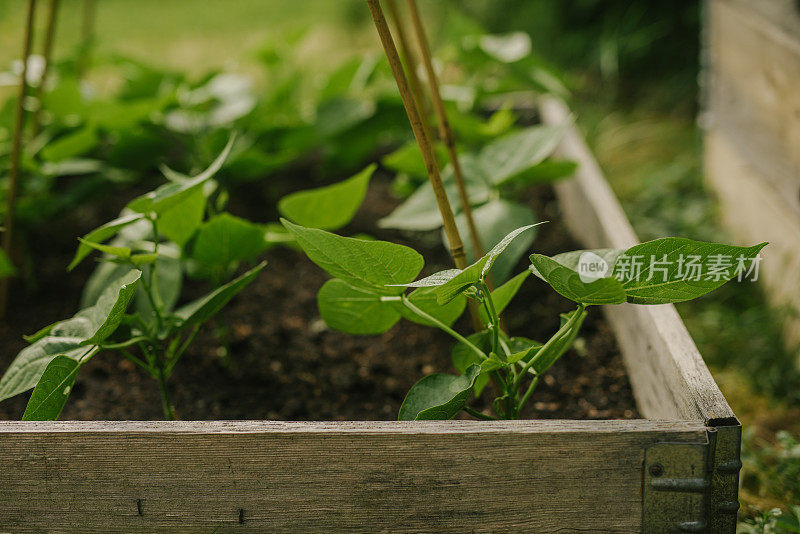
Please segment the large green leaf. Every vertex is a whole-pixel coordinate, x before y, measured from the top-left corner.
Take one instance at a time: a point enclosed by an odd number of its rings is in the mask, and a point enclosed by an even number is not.
[[[495,199],[473,210],[473,217],[477,227],[480,240],[485,247],[490,248],[503,239],[507,234],[520,227],[537,223],[537,217],[531,209],[520,204],[499,199]],[[536,236],[536,231],[529,231],[515,240],[497,257],[492,268],[493,281],[498,284],[505,281],[515,266],[532,244]],[[476,258],[466,219],[463,213],[455,218],[462,237],[465,251],[468,261],[474,262]],[[447,243],[446,236],[443,231],[442,240]]]
[[[532,254],[530,257],[533,273],[546,282],[556,291],[563,296],[576,302],[588,305],[617,304],[625,302],[625,293],[620,282],[613,278],[604,277],[590,281],[584,281],[576,270],[561,263],[555,259],[539,254]]]
[[[528,269],[502,285],[491,292],[492,301],[495,307],[497,314],[500,315],[514,297],[521,287],[523,283],[531,273]],[[481,307],[479,313],[484,323],[488,323],[489,319],[485,309]]]
[[[683,238],[668,237],[640,244],[630,248],[615,261],[613,275],[620,281],[629,302],[640,304],[659,304],[680,302],[693,299],[712,291],[737,275],[740,268],[748,269],[751,261],[767,243],[746,247],[696,241]],[[697,272],[690,266],[690,261],[701,266]]]
[[[23,421],[33,421],[56,420],[60,414],[72,389],[76,376],[81,364],[78,360],[64,355],[57,355],[47,365],[32,393],[22,418]]]
[[[451,358],[453,366],[463,375],[471,365],[481,365],[481,359],[475,351],[463,343],[459,342],[453,346],[451,353]],[[466,339],[486,354],[490,353],[492,346],[492,334],[486,330],[468,335]],[[483,390],[490,380],[489,373],[483,373],[476,378],[473,388],[476,397],[480,396]]]
[[[466,306],[466,297],[460,295],[445,305],[440,305],[437,300],[435,290],[430,287],[422,287],[412,292],[408,297],[408,300],[419,309],[443,323],[449,326],[453,324],[462,314]],[[431,322],[417,315],[401,303],[397,301],[395,304],[402,316],[410,321],[427,326],[436,326]]]
[[[466,371],[464,375],[460,376],[441,374],[428,375],[419,381],[409,390],[399,411],[398,420],[448,420],[453,418],[467,403],[476,379],[481,371],[480,365],[472,365]]]
[[[552,154],[566,131],[565,126],[533,126],[508,135],[491,143],[482,150],[479,157],[480,166],[484,174],[495,185],[501,184],[513,178],[540,163],[546,158]]]
[[[237,294],[253,281],[266,264],[266,262],[262,262],[257,266],[228,283],[216,289],[210,293],[196,300],[191,302],[180,308],[175,312],[175,316],[182,320],[181,326],[188,326],[202,324],[212,317],[223,307]]]
[[[183,246],[194,234],[201,225],[206,208],[207,199],[202,188],[197,188],[180,202],[160,214],[158,220],[158,229],[161,234],[178,245]]]
[[[87,242],[94,243],[101,243],[115,235],[123,228],[143,219],[145,215],[138,213],[129,214],[123,215],[91,231],[82,238],[75,255],[69,265],[68,270],[74,269],[84,258],[90,254],[93,249]]]
[[[182,179],[181,175],[172,171],[164,172],[172,176],[173,181],[133,200],[127,206],[130,210],[140,213],[155,213],[160,214],[165,212],[177,205],[203,187],[204,183],[220,170],[232,148],[236,136],[232,136],[226,146],[220,154],[211,164],[208,168],[196,176],[188,179]]]
[[[344,132],[361,123],[375,114],[376,106],[373,101],[342,97],[336,97],[319,104],[315,125],[318,132],[322,137],[330,137]]]
[[[198,231],[193,244],[191,257],[205,266],[227,268],[231,263],[256,257],[269,246],[265,239],[265,232],[263,227],[227,213],[222,213],[205,222]]]
[[[351,286],[342,280],[333,278],[324,284],[317,295],[318,307],[322,318],[328,326],[336,330],[351,334],[360,334],[365,335],[382,333],[390,329],[400,318],[400,313],[393,304],[382,300],[382,296],[366,289]]]
[[[392,287],[391,284],[405,284],[414,279],[421,270],[424,264],[422,256],[412,249],[404,246],[382,241],[370,241],[359,239],[342,237],[322,230],[302,227],[281,219],[282,223],[294,236],[298,244],[305,252],[311,260],[331,275],[341,279],[354,286],[368,289],[378,294],[391,295],[398,295],[404,291],[404,287]]]
[[[297,192],[282,198],[278,204],[278,209],[283,216],[302,226],[330,230],[336,230],[348,224],[361,205],[365,197],[370,179],[377,167],[373,164],[351,178],[335,184],[319,188]]]
[[[73,320],[87,320],[91,326],[89,331],[90,335],[82,340],[82,344],[88,345],[99,344],[111,335],[118,327],[123,317],[129,303],[135,291],[141,275],[141,271],[131,270],[113,283],[102,293],[95,305],[79,312]],[[55,326],[51,333],[55,335],[60,335],[61,329],[66,323]]]
[[[8,368],[0,381],[0,401],[6,399],[33,388],[52,359],[59,355],[64,355],[74,358],[78,358],[87,351],[87,347],[81,345],[82,337],[66,337],[46,336],[19,352]]]
[[[391,228],[418,231],[426,231],[440,228],[443,224],[436,199],[430,182],[426,182],[390,214],[379,221],[378,225],[383,228]],[[486,202],[490,197],[490,189],[475,159],[468,154],[464,154],[461,160],[462,169],[470,203],[474,205]],[[442,174],[442,180],[452,209],[457,213],[461,208],[460,198],[453,176],[452,167],[448,166]]]

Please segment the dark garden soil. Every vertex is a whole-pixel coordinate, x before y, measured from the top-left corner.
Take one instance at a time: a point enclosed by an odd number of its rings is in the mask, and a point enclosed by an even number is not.
[[[258,279],[224,309],[213,324],[206,326],[176,368],[170,383],[174,404],[181,419],[368,420],[393,420],[410,385],[431,372],[454,372],[450,362],[451,337],[439,331],[403,321],[381,336],[352,336],[328,330],[317,312],[316,293],[328,276],[298,251],[277,247],[267,253],[268,266]],[[77,310],[81,287],[93,266],[87,261],[76,272],[67,274],[64,268],[74,251],[75,237],[115,216],[130,194],[69,213],[53,230],[36,232],[27,240],[31,255],[39,260],[29,267],[36,273],[36,286],[15,282],[8,320],[0,324],[0,369],[5,370],[15,354],[27,344],[20,337],[54,321],[69,317]],[[614,338],[599,309],[592,308],[577,343],[543,379],[525,411],[524,418],[637,418],[630,385]],[[162,419],[157,383],[127,360],[112,353],[100,353],[82,369],[61,418],[77,420]],[[436,232],[423,236],[376,230],[375,220],[389,213],[397,203],[390,193],[386,177],[374,178],[367,201],[354,221],[343,233],[369,232],[379,238],[414,246],[426,257],[425,275],[448,267],[448,258]],[[509,333],[544,340],[558,328],[558,314],[574,307],[532,276],[504,315]],[[550,255],[577,247],[564,231],[551,189],[542,187],[527,193],[541,218],[552,222],[541,227],[534,248]],[[258,221],[276,220],[264,193],[251,190],[232,196],[231,212]],[[0,403],[0,419],[19,419],[27,401],[28,393]],[[208,289],[194,283],[187,288],[192,298]],[[464,318],[456,327],[462,332],[470,331]],[[478,407],[486,407],[491,399],[487,391]],[[517,272],[527,267],[527,258],[522,259]],[[226,356],[222,341],[225,337],[230,351]]]

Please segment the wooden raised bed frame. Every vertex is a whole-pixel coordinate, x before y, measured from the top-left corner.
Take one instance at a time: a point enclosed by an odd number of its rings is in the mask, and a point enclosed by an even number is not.
[[[604,310],[622,349],[639,410],[648,419],[595,421],[530,420],[502,422],[224,422],[0,422],[0,531],[246,531],[438,531],[735,532],[741,427],[710,374],[673,306],[621,305]],[[561,155],[580,162],[576,176],[555,188],[570,230],[587,247],[626,248],[638,240],[578,131],[572,128],[560,147]],[[560,124],[569,116],[563,104],[549,100],[541,105],[545,123]]]

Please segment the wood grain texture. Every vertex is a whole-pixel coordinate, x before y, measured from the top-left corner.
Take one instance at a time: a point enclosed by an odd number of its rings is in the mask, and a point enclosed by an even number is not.
[[[771,242],[764,251],[761,266],[767,294],[776,308],[790,310],[784,329],[788,348],[796,349],[800,340],[800,212],[800,77],[800,11],[793,0],[761,0],[757,3],[738,0],[711,0],[709,10],[706,45],[709,62],[706,74],[709,88],[704,123],[706,127],[705,152],[705,173],[709,183],[718,194],[724,221],[735,237],[743,243]]]
[[[435,531],[632,532],[641,530],[641,495],[644,448],[657,441],[706,443],[705,427],[697,422],[567,421],[379,423],[174,422],[153,423],[111,422],[0,423],[0,472],[3,478],[0,500],[0,531],[123,532],[177,531],[184,532],[268,532],[378,531],[429,532]]]
[[[604,307],[605,313],[618,339],[640,413],[651,419],[677,419],[710,421],[735,417],[733,413],[712,377],[673,305],[645,306],[625,304]],[[558,150],[561,156],[576,161],[579,165],[574,178],[556,184],[556,191],[565,221],[572,234],[588,248],[610,248],[625,249],[639,242],[619,203],[578,131],[573,127],[567,133]],[[549,99],[542,102],[542,116],[546,124],[562,124],[570,118],[567,108],[560,101]]]

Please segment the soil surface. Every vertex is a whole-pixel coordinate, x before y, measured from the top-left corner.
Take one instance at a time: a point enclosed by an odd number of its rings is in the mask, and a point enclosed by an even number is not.
[[[432,372],[454,372],[449,358],[453,340],[438,330],[402,321],[380,336],[353,336],[329,330],[319,316],[315,295],[328,276],[302,254],[289,248],[274,248],[267,253],[268,266],[257,279],[204,328],[176,368],[169,386],[174,404],[181,419],[366,420],[394,420],[407,391],[418,379]],[[67,214],[55,228],[30,233],[25,245],[37,262],[28,266],[35,274],[36,285],[13,282],[9,317],[0,326],[0,369],[4,370],[19,350],[27,345],[20,337],[54,321],[69,317],[77,311],[81,287],[94,266],[88,260],[75,272],[67,274],[64,268],[74,252],[75,237],[114,217],[131,196],[130,192]],[[638,418],[630,386],[615,340],[599,309],[591,308],[577,344],[555,364],[541,382],[523,414],[524,418]],[[113,353],[99,353],[81,371],[61,419],[82,420],[146,420],[163,418],[157,383],[132,363]],[[386,176],[375,176],[365,204],[343,235],[367,232],[379,238],[413,246],[426,257],[425,275],[449,267],[449,257],[441,244],[438,231],[423,235],[377,230],[374,221],[390,212],[399,201],[391,196]],[[503,315],[509,333],[543,341],[558,328],[558,315],[575,307],[532,276]],[[552,254],[578,248],[558,222],[560,217],[550,188],[540,187],[527,192],[525,201],[534,206],[540,218],[552,221],[541,227],[533,248],[543,253]],[[231,212],[262,223],[276,219],[275,213],[263,206],[274,206],[275,184],[269,192],[245,188],[232,195]],[[0,403],[0,419],[19,419],[29,398],[27,393]],[[198,283],[189,283],[187,291],[189,299],[209,290]],[[487,408],[491,400],[488,389],[474,407]],[[463,319],[455,328],[464,333],[469,332],[469,323]],[[524,258],[515,272],[521,272],[529,262]],[[301,183],[294,187],[308,188],[314,185]]]

